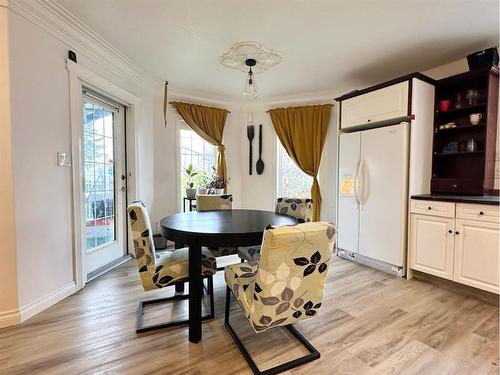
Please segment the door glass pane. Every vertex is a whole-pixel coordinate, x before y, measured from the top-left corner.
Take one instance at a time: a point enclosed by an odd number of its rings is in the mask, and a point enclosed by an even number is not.
[[[83,144],[84,176],[85,211],[86,225],[86,250],[105,245],[116,240],[115,219],[115,196],[116,186],[115,182],[114,132],[114,113],[110,110],[96,102],[84,99],[84,120]]]

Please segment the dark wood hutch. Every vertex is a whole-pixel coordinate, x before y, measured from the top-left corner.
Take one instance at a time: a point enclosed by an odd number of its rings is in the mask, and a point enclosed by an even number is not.
[[[473,195],[492,194],[494,187],[497,122],[499,73],[497,66],[468,72],[445,78],[436,82],[432,175],[431,186],[431,192],[441,194],[449,193]],[[471,114],[480,114],[475,116],[471,119]],[[450,103],[441,103],[448,99]]]

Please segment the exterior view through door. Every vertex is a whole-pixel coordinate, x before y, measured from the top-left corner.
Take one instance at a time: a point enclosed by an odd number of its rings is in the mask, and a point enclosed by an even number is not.
[[[83,104],[82,163],[84,178],[82,197],[82,211],[84,215],[83,241],[84,247],[84,274],[88,280],[102,269],[120,259],[127,254],[126,227],[125,215],[126,199],[125,127],[124,107],[84,90]]]

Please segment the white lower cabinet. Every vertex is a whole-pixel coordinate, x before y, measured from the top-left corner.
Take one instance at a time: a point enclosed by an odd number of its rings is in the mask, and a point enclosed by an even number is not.
[[[498,223],[490,223],[471,220],[466,220],[456,219],[455,255],[454,270],[453,274],[455,281],[492,292],[498,293],[499,289],[499,241],[500,233]]]
[[[411,253],[410,264],[411,268],[417,270],[448,279],[453,279],[454,235],[454,219],[439,217],[416,214],[411,214],[411,232],[410,255]]]
[[[498,207],[492,208],[484,205],[456,203],[457,211],[455,216],[455,207],[451,210],[437,214],[435,209],[428,214],[422,214],[419,205],[412,203],[410,218],[409,249],[409,268],[416,270],[499,294],[500,250],[500,226],[497,216],[486,217],[485,213],[495,209],[498,213]],[[474,214],[473,210],[478,210],[477,219],[473,220],[461,218],[469,209]],[[432,207],[430,201],[427,207]],[[454,215],[450,218],[450,212]]]

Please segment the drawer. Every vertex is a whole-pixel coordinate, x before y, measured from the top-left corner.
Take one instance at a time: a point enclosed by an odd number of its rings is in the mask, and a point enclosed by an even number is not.
[[[499,217],[499,206],[492,205],[476,204],[460,203],[456,203],[456,217],[459,219],[464,219],[481,221],[498,223],[500,222]]]
[[[458,194],[472,194],[483,195],[483,179],[460,179],[438,178],[431,178],[431,193]]]
[[[411,199],[411,203],[410,212],[419,214],[451,218],[455,218],[455,203],[451,202],[432,201]]]

